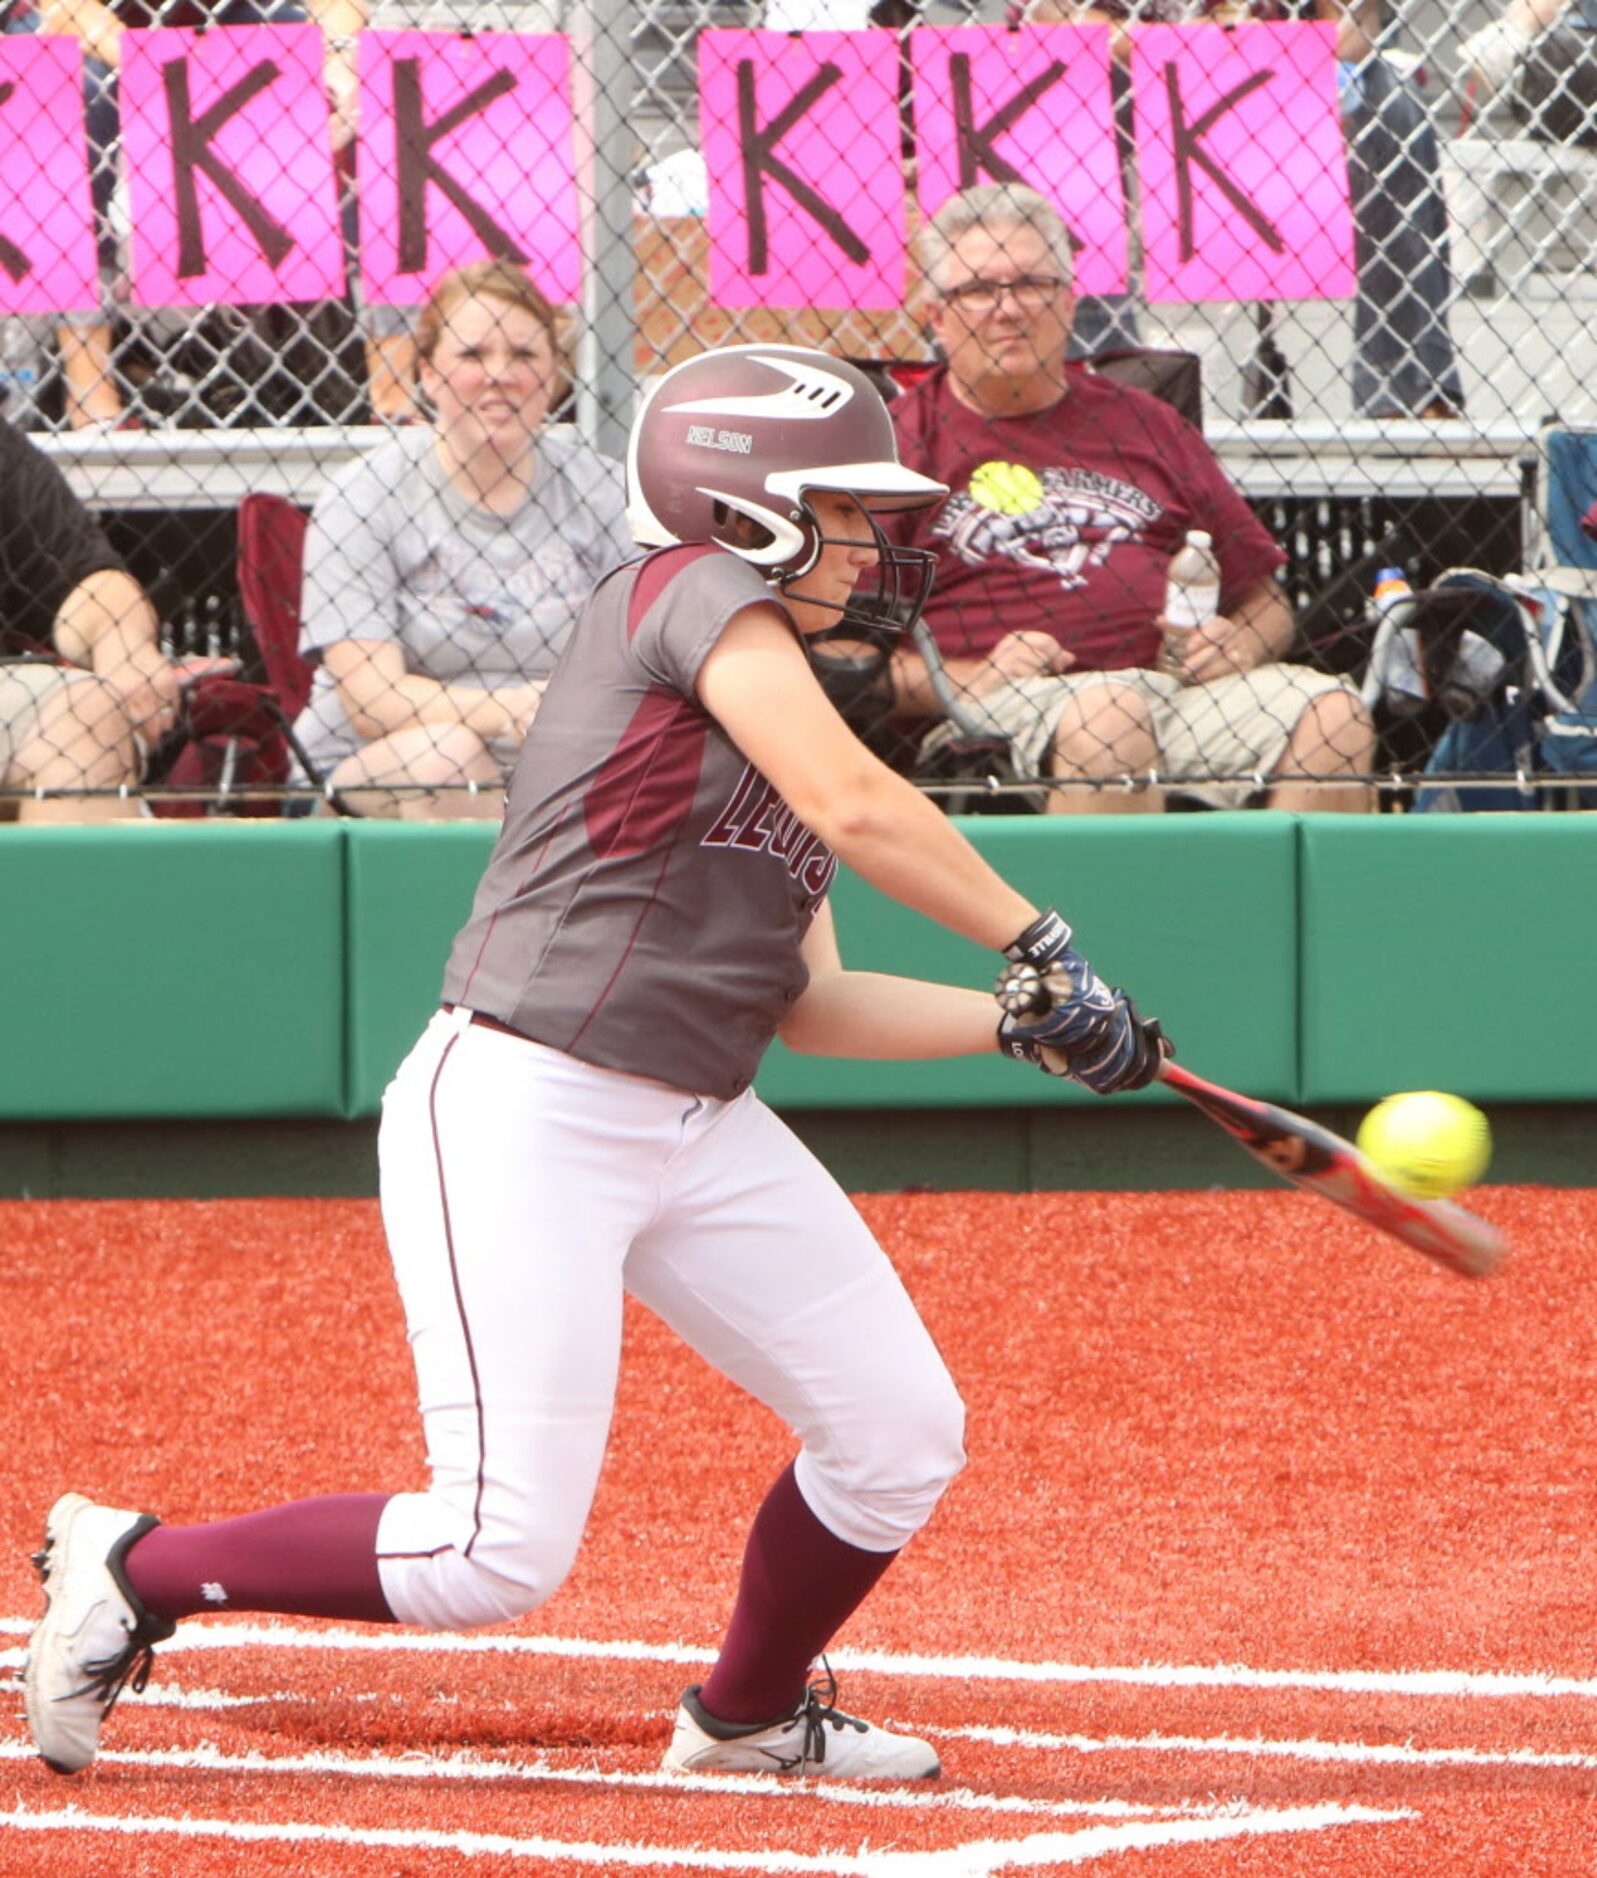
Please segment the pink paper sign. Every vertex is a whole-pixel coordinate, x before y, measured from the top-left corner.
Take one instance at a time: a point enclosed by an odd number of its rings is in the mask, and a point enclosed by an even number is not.
[[[709,180],[709,243],[712,298],[729,307],[887,308],[902,305],[905,286],[904,186],[901,162],[897,39],[885,31],[787,33],[732,29],[704,31],[699,36],[700,126]]]
[[[955,192],[975,184],[1007,181],[1027,184],[1052,201],[1078,244],[1074,275],[1078,290],[1095,294],[1123,291],[1128,284],[1126,207],[1114,131],[1107,26],[1022,26],[1013,32],[982,28],[920,29],[912,35],[918,197],[922,211],[930,216]]]
[[[319,28],[306,24],[244,26],[208,32],[170,28],[128,32],[123,41],[119,91],[132,223],[132,288],[135,301],[146,306],[304,302],[336,297],[344,291],[345,271],[323,70],[325,45]]]
[[[0,37],[0,315],[96,308],[100,301],[82,101],[82,56],[75,40],[54,36],[19,35]]]
[[[486,33],[469,38],[452,32],[367,32],[360,46],[361,138],[357,160],[361,210],[361,280],[367,300],[381,305],[424,301],[439,277],[454,268],[500,257],[522,263],[549,300],[565,303],[579,298],[582,278],[568,45],[562,35]]]
[[[1147,296],[1153,302],[1288,300],[1350,297],[1354,290],[1353,245],[1345,144],[1338,108],[1333,24],[1150,25],[1133,29],[1132,66]]]

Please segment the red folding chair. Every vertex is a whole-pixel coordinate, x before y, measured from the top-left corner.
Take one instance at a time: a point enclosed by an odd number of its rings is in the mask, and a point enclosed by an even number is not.
[[[258,492],[241,499],[237,517],[237,581],[244,618],[262,662],[268,685],[291,723],[309,700],[314,668],[299,653],[303,552],[309,517],[288,499]]]
[[[156,813],[179,818],[224,812],[266,817],[281,812],[281,796],[249,793],[251,783],[278,790],[291,779],[293,755],[313,782],[321,780],[298,744],[292,726],[308,700],[314,670],[298,653],[305,513],[285,498],[259,492],[242,498],[237,515],[236,577],[249,646],[245,656],[265,681],[237,676],[205,676],[186,688],[178,725],[179,747],[161,780],[168,787],[194,790],[193,796],[157,799]]]

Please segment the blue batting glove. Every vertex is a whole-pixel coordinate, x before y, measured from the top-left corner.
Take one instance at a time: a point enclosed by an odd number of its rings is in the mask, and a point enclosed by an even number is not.
[[[996,993],[1004,1014],[999,1027],[999,1045],[1007,1054],[1050,1068],[1041,1053],[1045,1047],[1065,1059],[1067,1075],[1100,1095],[1144,1087],[1153,1080],[1169,1047],[1156,1020],[1144,1020],[1122,990],[1107,987],[1089,963],[1071,944],[1071,930],[1056,912],[1042,914],[1004,951],[1011,964],[1000,973]]]

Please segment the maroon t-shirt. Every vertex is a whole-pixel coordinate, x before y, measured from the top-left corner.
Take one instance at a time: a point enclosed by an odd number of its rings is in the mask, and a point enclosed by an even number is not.
[[[1076,669],[1115,669],[1155,664],[1169,563],[1189,530],[1208,530],[1222,563],[1221,612],[1282,566],[1286,557],[1234,487],[1201,435],[1162,400],[1072,366],[1066,395],[1046,411],[1021,417],[985,418],[956,400],[943,368],[895,398],[890,406],[904,463],[949,485],[951,495],[941,506],[895,518],[892,533],[906,544],[936,551],[939,570],[926,618],[943,653],[979,657],[1014,630],[1048,630],[1076,655]]]

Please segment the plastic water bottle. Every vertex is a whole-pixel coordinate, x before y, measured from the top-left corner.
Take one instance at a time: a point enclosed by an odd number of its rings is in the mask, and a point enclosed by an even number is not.
[[[26,316],[0,316],[0,408],[7,422],[20,429],[36,428],[41,421],[40,398],[46,360],[36,327]]]
[[[1220,594],[1219,565],[1209,532],[1191,530],[1170,562],[1164,608],[1165,630],[1159,661],[1161,671],[1184,678],[1185,643],[1188,632],[1217,614]]]
[[[1394,713],[1405,716],[1417,714],[1429,700],[1429,691],[1424,672],[1422,651],[1418,633],[1410,623],[1415,610],[1413,592],[1402,567],[1389,567],[1379,570],[1374,583],[1371,611],[1376,630],[1371,652],[1370,679],[1374,694],[1383,699]]]
[[[1169,567],[1164,613],[1167,628],[1174,633],[1189,631],[1204,623],[1218,612],[1220,596],[1220,570],[1211,535],[1205,531],[1189,531]]]

